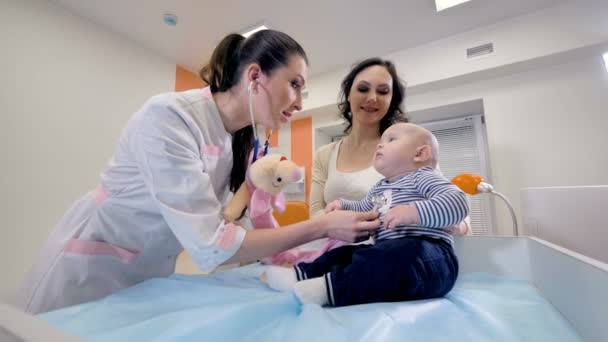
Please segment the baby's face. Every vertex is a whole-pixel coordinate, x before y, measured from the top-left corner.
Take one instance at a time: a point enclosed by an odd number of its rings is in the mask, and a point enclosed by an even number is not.
[[[384,132],[378,145],[376,153],[374,157],[374,166],[377,171],[387,178],[395,177],[414,170],[414,161],[419,145],[416,136],[406,124],[397,124],[390,127]]]

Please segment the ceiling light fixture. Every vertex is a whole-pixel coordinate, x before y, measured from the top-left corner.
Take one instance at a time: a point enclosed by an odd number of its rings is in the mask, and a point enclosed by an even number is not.
[[[243,36],[247,38],[256,32],[263,30],[267,30],[269,28],[264,25],[259,25],[249,30],[244,33],[242,33]]]
[[[605,52],[603,55],[604,65],[605,63],[606,70],[608,73],[608,52]]]
[[[444,10],[448,8],[456,6],[471,1],[469,0],[435,0],[437,12]]]

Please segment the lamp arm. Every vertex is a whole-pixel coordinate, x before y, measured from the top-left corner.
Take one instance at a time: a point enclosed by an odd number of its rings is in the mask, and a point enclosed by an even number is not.
[[[495,195],[500,198],[503,199],[509,209],[513,222],[513,228],[514,236],[519,236],[517,220],[514,210],[511,204],[508,199],[504,195],[500,193],[495,191],[491,191],[490,193]]]

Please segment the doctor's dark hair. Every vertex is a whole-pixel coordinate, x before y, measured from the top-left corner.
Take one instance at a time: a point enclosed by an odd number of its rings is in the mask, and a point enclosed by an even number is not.
[[[286,34],[275,30],[261,30],[247,38],[239,34],[230,34],[223,39],[214,50],[208,64],[201,69],[199,74],[203,81],[208,84],[212,93],[223,92],[227,91],[239,83],[243,70],[252,63],[258,64],[264,74],[270,75],[273,70],[287,65],[289,57],[293,55],[299,55],[308,63],[306,54],[302,47],[292,38]],[[236,192],[245,179],[249,155],[253,147],[253,134],[251,125],[234,132],[232,144],[233,158],[233,166],[230,176],[230,191]]]
[[[348,99],[355,79],[359,73],[368,68],[376,65],[384,67],[388,72],[392,79],[392,96],[387,113],[380,121],[380,135],[393,124],[399,122],[407,122],[409,121],[402,108],[402,104],[405,98],[405,87],[404,83],[400,78],[393,63],[390,61],[377,58],[369,58],[354,65],[351,70],[342,81],[338,107],[341,115],[348,123],[347,127],[345,128],[344,133],[350,133],[353,121],[351,107]]]

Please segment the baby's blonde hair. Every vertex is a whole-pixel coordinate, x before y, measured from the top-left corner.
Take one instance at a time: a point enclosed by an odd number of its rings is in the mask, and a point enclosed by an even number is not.
[[[429,130],[421,126],[410,123],[398,123],[397,125],[409,131],[408,134],[412,134],[414,138],[417,142],[418,146],[425,145],[430,146],[431,152],[430,158],[431,166],[436,169],[439,161],[439,144],[437,139],[433,133]]]

